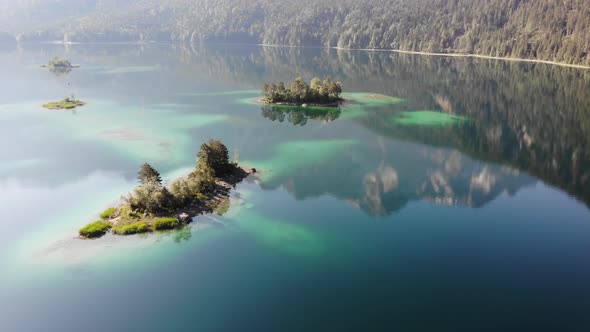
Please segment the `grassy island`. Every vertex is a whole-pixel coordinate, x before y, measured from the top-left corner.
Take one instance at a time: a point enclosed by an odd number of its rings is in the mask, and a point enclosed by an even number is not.
[[[75,99],[75,98],[72,94],[72,96],[64,98],[64,99],[60,101],[47,103],[43,105],[43,107],[52,110],[66,109],[67,110],[73,109],[77,107],[85,105],[85,103],[79,100]]]
[[[109,208],[100,214],[102,220],[91,223],[79,230],[81,238],[94,238],[101,237],[109,231],[116,235],[126,235],[179,228],[191,222],[192,217],[204,213],[211,213],[226,209],[230,190],[250,173],[229,160],[227,147],[218,140],[210,140],[206,143],[202,144],[197,155],[197,164],[194,170],[187,176],[176,179],[168,186],[164,186],[159,172],[147,163],[142,166],[138,173],[139,184],[132,192],[127,195],[119,206]]]
[[[329,77],[322,81],[317,77],[311,80],[309,86],[301,77],[297,77],[291,84],[286,85],[282,82],[275,84],[265,84],[263,88],[264,98],[259,101],[269,104],[303,106],[331,106],[336,107],[344,100],[341,98],[342,88],[342,84],[338,82],[334,82]]]

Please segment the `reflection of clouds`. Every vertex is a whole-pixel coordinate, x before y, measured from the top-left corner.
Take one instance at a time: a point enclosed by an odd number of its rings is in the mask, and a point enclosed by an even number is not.
[[[115,198],[122,192],[121,188],[126,188],[130,186],[129,182],[125,180],[121,174],[108,172],[97,171],[80,180],[55,187],[45,187],[33,185],[15,178],[11,178],[0,182],[0,215],[12,217],[4,219],[4,225],[9,226],[14,223],[23,226],[44,226],[44,221],[51,220],[54,216],[59,215],[61,220],[69,213],[79,213],[86,218],[73,225],[72,229],[77,230],[78,223],[84,223],[88,217],[92,217],[102,206],[98,205],[96,210],[81,210],[83,204],[92,204],[106,197]],[[57,229],[64,224],[57,223],[52,224],[52,229]]]
[[[24,158],[26,159],[10,160],[4,160],[0,162],[0,177],[5,175],[5,174],[29,168],[40,167],[46,164],[47,160],[40,158]]]

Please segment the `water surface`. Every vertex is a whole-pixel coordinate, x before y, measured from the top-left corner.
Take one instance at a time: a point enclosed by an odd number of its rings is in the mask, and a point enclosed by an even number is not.
[[[590,259],[590,71],[537,64],[366,52],[245,46],[113,45],[78,45],[68,46],[27,44],[0,50],[0,128],[0,213],[3,217],[0,250],[0,329],[8,331],[35,330],[65,331],[90,330],[343,330],[396,329],[403,331],[520,330],[549,327],[560,331],[582,331],[590,328]],[[84,241],[76,238],[77,230],[135,186],[138,166],[149,161],[169,181],[193,168],[199,145],[212,136],[226,143],[233,158],[260,171],[235,189],[227,214],[198,217],[191,226],[172,232]],[[254,103],[264,82],[288,81],[299,75],[307,79],[328,75],[343,83],[349,102],[338,109],[266,107]],[[89,104],[72,112],[46,111],[39,105],[72,94]],[[58,54],[82,65],[68,73],[52,73],[37,66]]]

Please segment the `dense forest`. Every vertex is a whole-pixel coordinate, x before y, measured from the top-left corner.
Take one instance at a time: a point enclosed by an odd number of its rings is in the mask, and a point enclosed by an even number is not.
[[[277,0],[121,0],[56,0],[16,1],[0,0],[0,31],[7,31],[21,41],[42,40],[86,41],[171,41],[190,42],[211,41],[358,48],[369,48],[440,52],[459,52],[506,57],[532,58],[576,64],[590,65],[590,0],[328,0],[322,1],[300,0],[293,1]]]

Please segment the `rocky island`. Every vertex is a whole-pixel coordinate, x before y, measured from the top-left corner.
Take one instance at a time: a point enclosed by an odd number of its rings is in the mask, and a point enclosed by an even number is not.
[[[210,139],[207,143],[202,144],[197,155],[197,164],[194,170],[187,176],[174,180],[169,187],[164,186],[159,173],[147,163],[143,165],[138,173],[139,185],[129,194],[125,197],[119,206],[110,208],[101,213],[101,220],[93,222],[79,230],[79,235],[83,238],[96,238],[102,236],[108,232],[118,235],[126,235],[178,228],[191,222],[194,216],[205,213],[211,213],[219,209],[227,208],[230,190],[255,170],[246,170],[229,161],[227,147],[219,141]]]
[[[60,101],[52,102],[47,103],[43,105],[43,107],[51,110],[57,110],[64,109],[69,110],[74,109],[77,107],[85,105],[85,102],[82,101],[75,98],[74,95],[69,96],[71,97],[67,97]]]
[[[311,80],[309,86],[302,77],[298,77],[290,84],[286,85],[282,82],[275,84],[265,84],[263,88],[264,97],[258,101],[266,104],[296,106],[313,106],[338,107],[344,101],[341,97],[342,89],[342,84],[339,82],[334,82],[331,78],[327,78],[323,81],[317,77]]]

